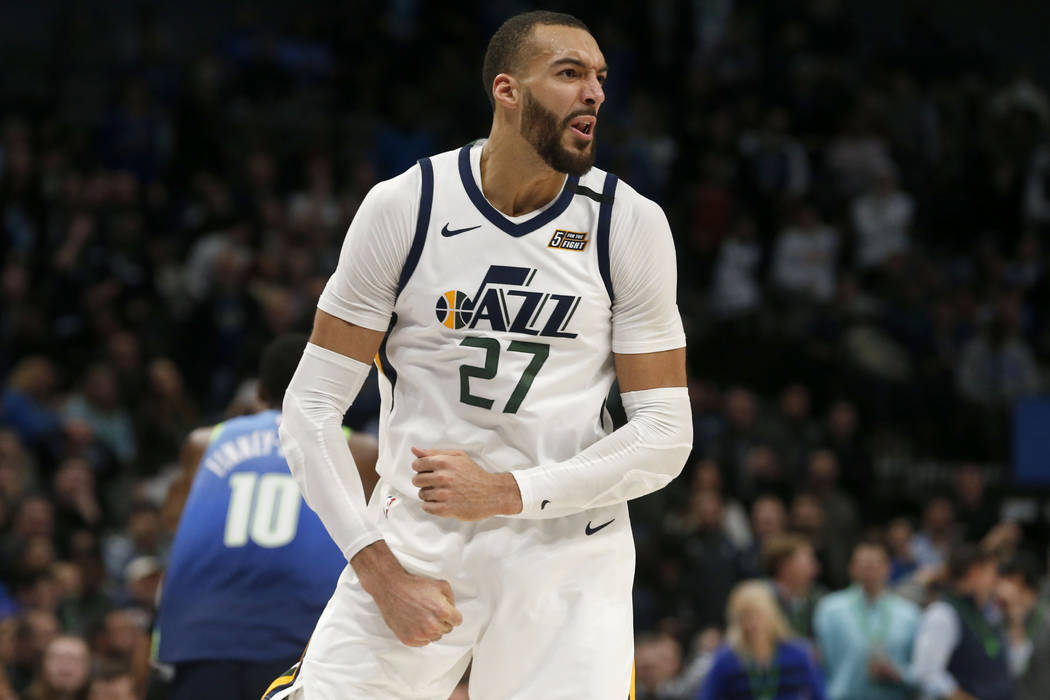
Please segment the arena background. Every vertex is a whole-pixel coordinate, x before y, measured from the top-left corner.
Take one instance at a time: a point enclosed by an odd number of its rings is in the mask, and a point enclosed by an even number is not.
[[[639,634],[668,632],[689,664],[700,631],[721,625],[726,593],[735,580],[761,572],[746,513],[759,494],[777,494],[790,526],[814,541],[828,589],[847,584],[844,558],[855,540],[906,517],[893,554],[906,569],[913,533],[938,542],[989,538],[1004,558],[1020,548],[1046,566],[1050,433],[1047,367],[1050,360],[1050,144],[1045,9],[1025,2],[665,0],[649,2],[557,3],[590,24],[610,64],[596,162],[660,203],[670,216],[679,255],[680,305],[688,335],[696,449],[683,476],[661,493],[632,504],[639,550],[636,620]],[[0,662],[16,687],[33,681],[43,643],[59,628],[87,637],[99,662],[130,663],[145,642],[170,537],[159,508],[187,431],[237,411],[264,344],[281,331],[309,329],[316,299],[336,260],[346,227],[367,188],[426,156],[486,135],[491,114],[478,75],[485,42],[504,17],[533,6],[519,2],[86,2],[0,3],[0,315]],[[744,521],[712,587],[703,586],[689,545],[711,492],[719,509]],[[355,428],[374,430],[378,399],[372,384],[347,418]]]

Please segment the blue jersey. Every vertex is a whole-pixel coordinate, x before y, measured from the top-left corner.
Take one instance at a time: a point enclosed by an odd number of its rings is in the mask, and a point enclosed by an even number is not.
[[[194,479],[175,537],[162,594],[157,626],[159,633],[158,659],[166,664],[198,660],[273,660],[300,655],[347,562],[314,512],[304,502],[282,453],[278,435],[280,412],[273,410],[231,420],[217,427]]]

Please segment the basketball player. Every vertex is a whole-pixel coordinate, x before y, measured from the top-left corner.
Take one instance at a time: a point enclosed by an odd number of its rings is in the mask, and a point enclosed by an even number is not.
[[[158,661],[174,665],[171,700],[257,700],[274,677],[297,660],[346,562],[315,513],[305,506],[281,452],[277,429],[282,416],[277,409],[307,341],[304,335],[285,335],[270,344],[261,359],[259,395],[267,409],[253,415],[237,417],[206,430],[207,444],[202,454],[198,451],[201,431],[191,434],[183,456],[197,454],[197,461],[185,460],[186,476],[192,482],[175,538],[158,615]],[[353,433],[348,442],[367,485],[375,469],[376,443],[370,436]],[[182,507],[169,503],[169,512]]]
[[[319,302],[313,334],[285,397],[281,439],[295,478],[349,561],[300,664],[272,685],[266,698],[399,698],[446,700],[472,658],[469,696],[476,700],[607,700],[627,697],[631,686],[633,545],[626,501],[663,487],[680,472],[691,446],[691,419],[686,387],[684,334],[675,302],[675,256],[669,226],[659,207],[592,164],[607,65],[594,38],[579,20],[563,14],[535,12],[510,18],[492,37],[484,59],[483,78],[495,111],[489,139],[431,157],[370,191],[350,226],[338,266]],[[340,437],[339,420],[358,391],[374,358],[381,372],[380,481],[367,509],[355,466]],[[603,401],[617,378],[629,422],[613,433]]]

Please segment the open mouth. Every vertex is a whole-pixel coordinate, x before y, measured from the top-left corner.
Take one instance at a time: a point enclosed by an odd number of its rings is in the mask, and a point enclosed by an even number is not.
[[[573,119],[570,123],[569,126],[576,136],[583,139],[588,140],[593,139],[593,132],[596,121],[596,117],[587,115],[583,115]]]

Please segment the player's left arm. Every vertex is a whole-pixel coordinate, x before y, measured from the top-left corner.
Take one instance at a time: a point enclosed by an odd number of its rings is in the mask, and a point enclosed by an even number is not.
[[[612,343],[616,372],[628,421],[624,426],[567,460],[501,474],[489,474],[458,450],[416,450],[414,485],[419,487],[424,510],[437,515],[472,521],[499,514],[531,518],[550,518],[630,500],[662,488],[679,474],[692,448],[692,425],[685,366],[685,337],[676,303],[676,259],[670,230],[661,208],[630,190],[623,193],[628,202],[614,218],[610,238],[610,274],[612,290]]]

